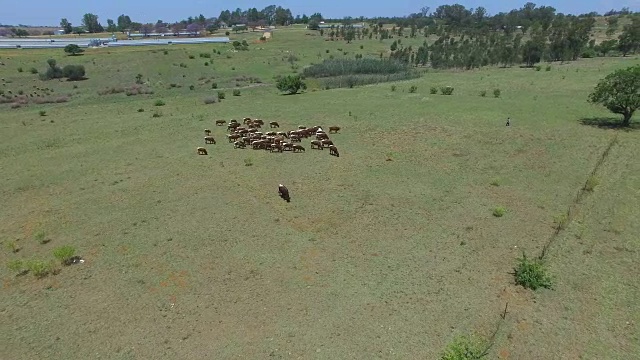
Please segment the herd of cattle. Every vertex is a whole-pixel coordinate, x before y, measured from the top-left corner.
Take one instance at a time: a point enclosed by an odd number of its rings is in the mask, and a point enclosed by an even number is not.
[[[247,117],[243,119],[242,124],[235,120],[231,120],[228,124],[225,120],[216,120],[216,126],[222,126],[227,125],[228,134],[226,135],[228,142],[233,144],[235,149],[242,149],[249,147],[255,150],[261,149],[272,152],[282,152],[286,151],[297,152],[305,152],[305,148],[300,144],[303,138],[315,138],[311,140],[311,149],[323,150],[329,148],[329,154],[334,156],[339,157],[339,151],[327,133],[319,126],[309,127],[300,125],[297,129],[288,131],[276,131],[272,129],[279,129],[280,125],[276,121],[269,122],[270,131],[266,132],[259,131],[264,125],[264,121],[259,119],[252,119]],[[211,130],[205,129],[205,144],[216,144],[216,140],[211,134]],[[205,147],[198,147],[196,152],[200,155],[207,155],[208,153]],[[338,126],[331,126],[328,133],[339,133],[340,127]]]

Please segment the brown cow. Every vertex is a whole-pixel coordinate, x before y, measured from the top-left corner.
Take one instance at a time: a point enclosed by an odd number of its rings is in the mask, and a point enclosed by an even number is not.
[[[231,135],[227,135],[229,143],[231,143],[238,139],[242,137],[241,135],[237,134],[229,134]]]
[[[209,136],[211,134],[211,130],[207,129],[204,129],[204,132],[206,136]]]
[[[207,150],[203,147],[197,147],[197,151],[198,155],[208,155]]]
[[[329,136],[325,133],[319,133],[317,134],[316,135],[316,139],[319,140],[329,140]]]
[[[312,142],[311,140],[311,148],[314,149],[314,145],[318,150],[323,150],[323,146],[322,142],[317,140],[313,140]]]
[[[208,144],[216,144],[216,142],[214,138],[215,137],[209,136],[205,136],[205,143]]]
[[[299,130],[303,130],[307,129],[306,126],[300,125],[298,127]]]
[[[291,135],[290,137],[290,141],[293,142],[301,142],[301,138],[299,136],[295,135]]]
[[[277,135],[282,136],[286,138],[289,138],[289,135],[285,132],[277,132]]]
[[[236,122],[235,123],[231,122],[233,123],[229,123],[228,126],[227,130],[232,131],[230,130],[235,130],[236,128],[240,127],[240,124]]]
[[[329,151],[330,155],[335,155],[333,156],[339,157],[339,153],[337,147],[333,145],[330,145],[329,147],[330,153]]]
[[[278,122],[273,121],[268,124],[270,124],[270,128],[278,128],[280,127],[278,123]]]
[[[283,152],[283,146],[278,143],[271,145],[271,152]]]
[[[284,143],[282,146],[283,151],[292,151],[293,149],[294,144],[292,143]]]
[[[338,126],[332,126],[330,127],[329,128],[329,133],[338,133],[338,131],[342,128]]]
[[[260,119],[255,119],[254,122],[254,124],[260,125],[264,125],[264,121]]]
[[[222,126],[227,122],[224,120],[216,120],[215,124],[217,125],[215,126]]]
[[[302,146],[298,144],[293,144],[293,152],[305,152],[305,148]]]
[[[252,121],[251,118],[247,117],[246,116],[243,120],[243,121],[244,124],[248,124]]]

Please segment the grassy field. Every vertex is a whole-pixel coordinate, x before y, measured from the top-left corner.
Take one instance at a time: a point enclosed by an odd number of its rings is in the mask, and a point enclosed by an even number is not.
[[[236,53],[227,45],[129,49],[89,49],[83,56],[67,57],[59,50],[0,51],[1,90],[27,94],[46,87],[51,96],[68,95],[69,102],[53,104],[0,105],[0,238],[1,242],[0,359],[68,358],[150,359],[155,358],[315,358],[319,359],[436,358],[457,334],[476,333],[489,338],[497,329],[488,359],[628,359],[640,357],[639,255],[640,175],[640,132],[588,127],[584,122],[605,122],[612,115],[585,102],[596,81],[612,71],[638,63],[637,57],[582,60],[545,69],[493,68],[464,72],[428,71],[420,79],[348,89],[321,90],[311,82],[309,91],[295,96],[281,96],[274,86],[274,76],[293,72],[328,57],[378,56],[392,41],[327,42],[298,29],[275,31],[273,41],[257,44],[258,33],[232,34],[232,40],[247,38],[251,50]],[[214,120],[247,117],[278,121],[284,130],[303,125],[342,126],[341,133],[330,136],[340,150],[340,158],[312,149],[300,154],[235,149],[224,139],[225,129],[214,126]],[[511,273],[522,251],[536,257],[554,233],[554,219],[572,207],[572,220],[551,244],[547,257],[556,288],[534,292],[515,285]],[[30,274],[17,276],[4,265],[15,259],[53,260],[53,248],[70,244],[86,262],[62,268],[59,274],[38,279]],[[42,81],[27,69],[46,70],[48,57],[62,64],[84,64],[88,79],[80,82]],[[612,140],[617,140],[596,175],[600,183],[577,204],[574,199]],[[123,93],[98,95],[103,89],[133,87],[138,73],[153,94],[127,96]],[[197,157],[195,147],[203,145],[203,128],[211,128],[218,144],[206,145],[210,155]],[[290,204],[277,197],[277,183],[287,184],[293,198]],[[453,96],[429,94],[432,87],[455,86]],[[203,101],[220,91],[227,93],[223,101],[207,105]],[[498,205],[507,209],[500,219],[491,214]],[[42,244],[36,239],[42,231],[50,242]],[[502,90],[500,98],[492,97],[495,88]]]

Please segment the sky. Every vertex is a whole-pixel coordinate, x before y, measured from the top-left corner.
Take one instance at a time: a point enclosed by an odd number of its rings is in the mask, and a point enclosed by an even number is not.
[[[485,7],[490,14],[522,7],[528,1],[487,0],[432,1],[422,0],[322,0],[318,1],[298,0],[238,0],[234,1],[194,0],[104,0],[97,1],[84,0],[0,0],[0,24],[50,25],[58,26],[61,18],[66,18],[74,25],[80,25],[83,13],[92,13],[98,15],[100,22],[105,26],[107,18],[116,20],[120,14],[128,14],[133,21],[145,23],[160,20],[167,22],[173,22],[203,13],[207,17],[217,17],[222,10],[240,8],[244,10],[253,7],[260,9],[272,4],[291,9],[294,16],[319,12],[325,17],[332,18],[352,17],[403,16],[417,11],[424,6],[429,6],[433,12],[439,5],[459,3],[469,8]],[[636,12],[640,11],[640,0],[547,0],[545,1],[531,1],[539,6],[553,6],[558,12],[576,14],[587,13],[593,11],[603,13],[614,8],[618,10],[625,6]]]

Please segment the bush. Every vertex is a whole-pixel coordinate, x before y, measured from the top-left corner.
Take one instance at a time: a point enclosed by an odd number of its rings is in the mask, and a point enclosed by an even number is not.
[[[191,59],[195,59],[195,56],[193,55],[188,55],[188,58]]]
[[[413,85],[409,88],[409,93],[415,93],[417,90],[417,86]]]
[[[213,89],[217,89],[218,88],[218,84],[215,82],[214,81],[211,85],[212,90]]]
[[[163,106],[167,104],[162,100],[159,99],[155,101],[154,106]]]
[[[308,77],[323,77],[360,74],[390,74],[406,72],[409,70],[408,65],[397,61],[380,59],[363,58],[361,59],[326,59],[320,64],[314,64],[304,69],[303,74]]]
[[[98,91],[99,96],[100,95],[103,95],[116,94],[125,92],[125,89],[121,87],[111,87],[113,88],[109,88],[102,90]]]
[[[29,68],[31,69],[29,70],[31,74],[38,74],[39,71],[34,67],[31,67],[33,68]]]
[[[31,273],[38,278],[42,278],[48,275],[51,271],[52,267],[50,263],[45,261],[39,260],[34,260],[27,262],[26,266]]]
[[[205,61],[204,66],[209,66],[209,64],[210,63],[206,62]]]
[[[452,95],[454,88],[450,86],[445,86],[447,87],[441,87],[440,90],[443,96],[444,95]]]
[[[211,58],[211,54],[209,53],[201,53],[198,55],[202,58]]]
[[[225,35],[228,36],[230,35],[230,32],[229,31],[225,31]]]
[[[21,249],[17,242],[15,241],[8,241],[5,246],[6,246],[7,249],[13,253],[18,253]]]
[[[549,65],[545,68],[545,71],[548,71],[546,72],[551,71],[551,66]]]
[[[558,230],[562,230],[566,228],[567,227],[569,223],[569,219],[567,215],[568,214],[561,214],[554,217],[554,224],[556,225],[556,229]]]
[[[204,99],[204,103],[207,104],[212,104],[216,102],[216,98],[212,97],[208,97]]]
[[[25,271],[25,266],[24,262],[20,259],[12,259],[14,260],[10,260],[7,264],[8,269],[11,271],[19,274]]]
[[[168,55],[168,50],[164,50],[163,53],[164,55]]]
[[[158,118],[163,116],[162,112],[158,111],[154,111],[154,113],[152,115],[153,118]]]
[[[218,100],[221,100],[225,99],[226,96],[225,92],[221,91],[218,91],[217,94]]]
[[[552,287],[552,280],[544,263],[541,259],[529,260],[523,251],[523,257],[518,259],[518,263],[514,269],[515,283],[529,289],[536,290],[541,287],[551,289]]]
[[[493,210],[493,215],[496,217],[501,217],[505,215],[506,211],[507,210],[503,207],[499,207],[501,206],[497,207]]]
[[[85,75],[85,69],[83,65],[66,65],[63,69],[62,71],[63,77],[69,78],[67,79],[71,81],[76,81],[84,79]]]
[[[64,245],[66,246],[59,247],[55,249],[54,249],[53,253],[54,257],[60,261],[63,265],[70,265],[70,260],[74,257],[76,250],[73,246],[69,245]]]
[[[431,87],[430,90],[430,94],[436,94],[438,93],[438,89],[435,87]]]
[[[300,75],[286,75],[288,76],[278,77],[276,85],[277,89],[281,91],[281,92],[285,92],[289,94],[296,94],[299,90],[303,89],[303,90],[307,88],[306,83],[302,79]]]
[[[84,52],[84,49],[82,49],[76,44],[70,44],[66,46],[65,45],[64,52],[72,56],[74,56],[80,54]]]
[[[396,85],[392,85],[391,87],[391,91],[394,92],[396,91]]]
[[[486,90],[482,90],[480,93],[481,98],[482,97],[486,97],[487,93],[487,92]]]
[[[501,90],[499,89],[494,89],[493,94],[495,98],[499,98],[501,95]]]
[[[487,341],[475,337],[465,336],[458,336],[449,344],[439,359],[444,360],[476,360],[484,358],[487,354],[489,346]]]
[[[490,185],[495,186],[500,186],[500,180],[499,178],[495,178],[491,180]]]
[[[241,93],[240,89],[234,89],[233,92],[233,96],[240,96],[241,94]]]
[[[46,111],[42,110],[40,110],[39,113],[40,116],[42,117],[46,116]]]
[[[146,111],[142,108],[140,108],[136,111],[140,113]]]
[[[23,72],[23,68],[22,67],[18,67],[17,70],[20,74],[21,73]]]
[[[251,158],[247,158],[245,159],[244,160],[245,166],[252,166],[253,164],[253,163]]]
[[[190,85],[189,88],[191,91],[195,90],[195,86],[194,85]]]
[[[591,175],[587,180],[584,186],[583,190],[587,191],[592,192],[599,183],[599,179],[593,175]]]
[[[541,71],[542,67],[540,65],[536,65],[538,66],[535,66],[535,70],[537,71]]]

